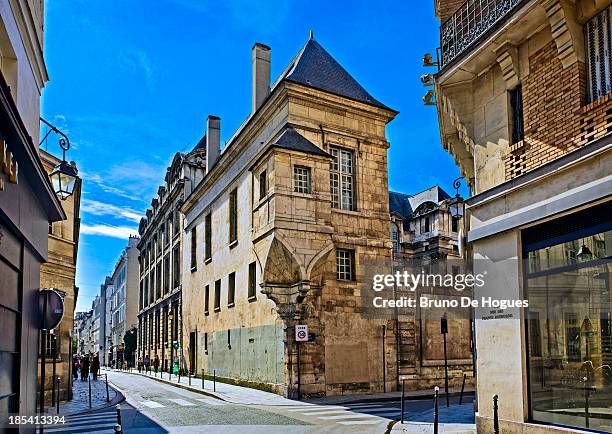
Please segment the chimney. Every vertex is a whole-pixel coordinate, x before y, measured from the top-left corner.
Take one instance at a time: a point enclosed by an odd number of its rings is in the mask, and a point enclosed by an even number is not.
[[[216,162],[220,154],[220,118],[210,114],[207,118],[206,127],[206,170],[208,174]]]
[[[271,52],[270,47],[260,43],[255,43],[252,49],[252,112],[255,112],[261,105],[270,92],[270,64]]]

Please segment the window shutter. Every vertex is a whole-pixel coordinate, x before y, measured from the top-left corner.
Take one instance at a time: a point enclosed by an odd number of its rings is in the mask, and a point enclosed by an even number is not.
[[[586,23],[584,28],[587,54],[588,73],[590,100],[593,101],[612,92],[612,5],[595,16]]]

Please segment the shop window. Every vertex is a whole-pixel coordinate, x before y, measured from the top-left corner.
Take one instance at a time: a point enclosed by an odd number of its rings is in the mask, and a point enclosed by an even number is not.
[[[522,237],[525,276],[524,285],[529,306],[526,316],[529,405],[530,417],[532,421],[607,432],[612,423],[612,350],[610,322],[612,315],[612,291],[611,280],[612,260],[612,202],[610,202],[523,230]],[[586,411],[587,405],[590,409],[590,416]]]

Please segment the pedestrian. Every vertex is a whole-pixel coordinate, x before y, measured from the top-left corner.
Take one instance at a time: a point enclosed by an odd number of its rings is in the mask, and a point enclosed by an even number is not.
[[[73,357],[72,365],[73,371],[73,376],[75,380],[78,379],[79,372],[79,360],[77,356]]]
[[[159,358],[157,354],[156,353],[153,361],[153,365],[155,373],[157,374],[160,362]]]
[[[138,372],[141,373],[142,371],[142,369],[143,361],[141,356],[139,356],[137,362]]]
[[[82,381],[86,381],[89,375],[90,362],[88,356],[84,356],[81,367],[81,379]]]
[[[99,358],[98,355],[95,355],[92,360],[91,367],[93,378],[94,381],[97,381],[98,374],[100,366]]]
[[[146,355],[145,356],[144,362],[145,368],[145,372],[148,373],[150,372],[150,359],[148,354]]]

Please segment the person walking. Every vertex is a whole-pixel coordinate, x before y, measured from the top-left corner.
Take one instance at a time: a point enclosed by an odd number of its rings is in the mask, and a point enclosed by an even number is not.
[[[156,354],[153,361],[153,365],[155,373],[157,374],[160,362],[158,355]]]
[[[93,381],[97,381],[98,374],[100,366],[99,358],[98,355],[95,355],[92,360],[91,366],[91,370],[93,377]]]
[[[145,356],[144,362],[145,368],[145,373],[149,373],[150,371],[150,359],[148,354],[146,355]]]
[[[85,356],[82,361],[81,370],[81,379],[82,381],[86,381],[89,375],[90,362],[88,356]]]
[[[73,376],[75,380],[78,379],[79,371],[79,359],[76,355],[74,358],[73,356],[72,366],[73,372]]]
[[[139,356],[137,362],[138,372],[140,373],[142,372],[143,362],[142,358],[143,357]]]

